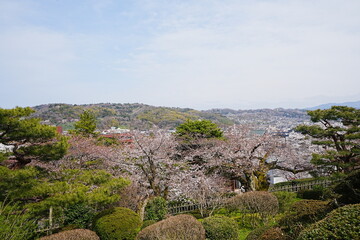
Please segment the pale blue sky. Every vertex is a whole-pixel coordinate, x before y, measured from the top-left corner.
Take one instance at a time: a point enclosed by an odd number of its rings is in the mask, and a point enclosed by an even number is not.
[[[0,0],[0,107],[31,106],[48,103],[69,103],[74,104],[108,102],[119,103],[138,102],[152,105],[206,109],[223,107],[237,109],[275,107],[306,107],[328,102],[360,101],[360,0],[209,0],[177,1],[165,0]]]

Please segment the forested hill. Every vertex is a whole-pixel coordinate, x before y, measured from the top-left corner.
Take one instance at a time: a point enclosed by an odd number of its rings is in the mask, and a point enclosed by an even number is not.
[[[180,108],[158,107],[138,103],[128,104],[101,103],[99,104],[73,105],[69,104],[46,104],[33,107],[37,112],[32,116],[37,117],[50,124],[60,125],[67,129],[71,129],[74,122],[78,120],[80,114],[86,109],[94,111],[98,120],[98,129],[106,129],[112,127],[122,127],[134,129],[149,129],[155,125],[161,128],[174,128],[187,119],[207,119],[213,121],[221,126],[234,124],[234,122],[221,114],[195,110],[187,108]]]

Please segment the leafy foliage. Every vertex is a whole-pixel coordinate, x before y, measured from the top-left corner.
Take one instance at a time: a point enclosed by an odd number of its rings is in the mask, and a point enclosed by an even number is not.
[[[201,240],[205,240],[205,231],[201,223],[193,217],[189,215],[182,214],[182,215],[173,216],[144,228],[137,236],[137,240],[173,240],[184,239]]]
[[[142,223],[138,214],[127,208],[118,207],[113,209],[113,210],[110,214],[106,214],[102,216],[95,221],[94,229],[102,240],[134,240],[141,227]]]
[[[301,240],[319,240],[336,239],[349,240],[354,239],[358,239],[360,235],[360,204],[353,205],[348,205],[337,209],[328,214],[328,216],[322,220],[312,225],[308,228],[301,232],[298,239]]]
[[[331,211],[333,208],[330,203],[326,201],[312,200],[300,200],[302,201],[295,202],[292,206],[289,212],[282,217],[279,222],[282,227],[286,233],[292,237],[297,237],[300,232],[307,226],[325,217],[327,213]]]
[[[95,210],[88,205],[83,203],[77,203],[67,207],[64,211],[64,224],[67,225],[72,225],[77,227],[78,228],[89,228],[91,224],[92,220],[95,215]]]
[[[0,239],[9,240],[25,240],[30,239],[34,237],[34,232],[36,229],[36,225],[34,219],[31,219],[29,215],[25,214],[21,211],[19,211],[16,205],[6,204],[4,200],[0,205]]]
[[[13,145],[14,147],[12,151],[16,162],[13,167],[22,167],[29,163],[33,160],[36,159],[44,161],[57,160],[64,156],[68,147],[66,137],[58,136],[55,127],[40,124],[40,119],[28,117],[35,111],[30,108],[25,108],[17,107],[13,109],[4,109],[0,108],[0,143],[7,145]]]
[[[164,219],[166,214],[167,214],[167,203],[165,199],[161,197],[155,197],[149,201],[145,209],[145,218],[148,220],[154,220],[159,221]]]
[[[297,194],[298,197],[304,199],[322,200],[326,200],[331,198],[332,196],[331,190],[329,188],[321,186],[322,185],[316,185],[310,190],[300,190]]]
[[[334,187],[333,191],[338,195],[337,200],[339,204],[351,204],[360,203],[360,171],[357,171],[352,173],[348,176],[342,181]]]
[[[331,109],[310,111],[308,113],[310,116],[312,121],[317,124],[312,126],[304,125],[300,125],[295,129],[303,134],[308,135],[316,139],[312,144],[320,145],[327,149],[321,154],[313,154],[312,162],[313,164],[325,167],[329,172],[333,172],[337,171],[342,172],[351,172],[360,162],[360,146],[358,141],[360,138],[360,110],[354,108],[343,106],[333,106]]]
[[[300,199],[297,198],[297,194],[293,192],[290,192],[280,191],[278,192],[273,192],[273,196],[274,194],[278,200],[279,206],[279,212],[283,213],[284,212],[288,211],[293,203],[300,200]]]
[[[235,220],[225,216],[213,216],[211,217],[205,218],[202,223],[205,229],[206,237],[207,239],[212,240],[238,240],[239,236],[238,235],[238,226]]]

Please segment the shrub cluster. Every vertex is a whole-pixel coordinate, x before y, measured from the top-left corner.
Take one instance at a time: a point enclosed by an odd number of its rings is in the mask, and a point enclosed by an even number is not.
[[[279,205],[279,212],[283,213],[284,212],[288,211],[293,203],[300,200],[300,199],[297,198],[297,194],[293,192],[280,191],[278,192],[274,192],[273,195],[275,195],[278,201]]]
[[[205,229],[206,237],[206,239],[213,240],[238,240],[239,236],[238,235],[238,226],[235,220],[225,216],[213,216],[211,217],[205,218],[202,223]]]
[[[324,200],[328,199],[332,197],[332,194],[330,189],[319,185],[317,185],[312,188],[314,189],[308,190],[302,190],[297,193],[297,196],[300,198],[305,199],[320,200]]]
[[[95,232],[85,229],[77,229],[73,230],[65,231],[48,236],[40,238],[39,240],[80,240],[78,239],[85,240],[100,240],[100,239],[96,234]]]
[[[247,235],[246,240],[258,240],[265,231],[271,228],[271,226],[262,226],[257,228],[252,231]]]
[[[302,200],[294,203],[291,207],[289,212],[281,219],[279,223],[283,227],[284,231],[292,237],[296,237],[306,226],[319,220],[325,217],[327,213],[331,211],[333,207],[330,203],[326,201],[314,200]]]
[[[79,203],[71,205],[69,207],[65,208],[64,213],[64,224],[73,226],[77,228],[88,228],[91,224],[91,222],[94,216],[95,216],[95,212],[91,207],[84,203]]]
[[[190,215],[180,214],[182,215],[173,216],[144,228],[138,235],[136,240],[178,240],[182,239],[201,240],[205,240],[205,231],[201,223],[194,218],[194,217]]]
[[[95,220],[94,225],[94,229],[99,236],[103,240],[133,240],[136,236],[140,229],[142,224],[140,217],[136,213],[129,209],[120,207],[118,207],[102,212]]]
[[[287,236],[279,227],[263,226],[252,231],[246,238],[246,240],[286,240],[287,238]]]
[[[278,212],[279,208],[279,204],[277,198],[271,193],[263,191],[255,191],[251,192],[247,192],[236,196],[230,199],[230,207],[237,209],[245,213],[259,213],[262,215],[274,215]]]
[[[356,204],[352,205],[348,205],[337,209],[328,214],[328,216],[322,220],[312,225],[308,228],[301,232],[298,239],[301,240],[316,240],[337,239],[348,240],[355,239],[359,239],[360,235],[360,204]]]
[[[151,199],[146,206],[145,211],[145,219],[150,220],[154,220],[159,221],[164,219],[166,214],[167,214],[167,203],[165,199],[161,197],[156,197],[152,199]]]
[[[276,227],[275,227],[267,229],[260,237],[259,240],[286,240],[286,237],[284,233],[281,229],[282,228]]]
[[[334,192],[338,195],[337,199],[338,203],[343,204],[353,204],[360,203],[360,171],[356,171],[348,176],[342,181],[334,187]]]

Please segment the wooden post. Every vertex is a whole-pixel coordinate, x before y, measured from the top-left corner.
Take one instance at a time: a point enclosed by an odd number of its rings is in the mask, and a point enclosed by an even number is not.
[[[53,221],[53,207],[51,206],[49,210],[49,231],[50,235],[52,233]]]

